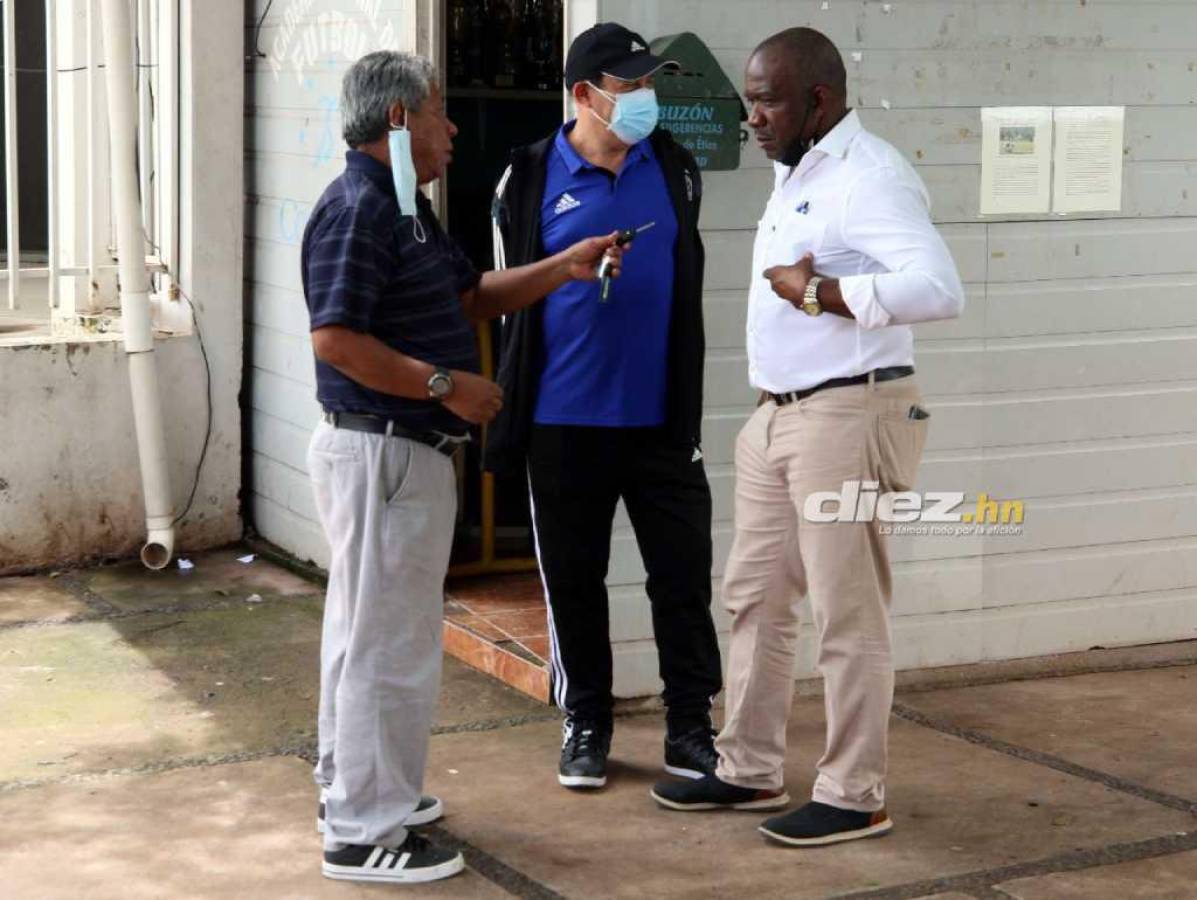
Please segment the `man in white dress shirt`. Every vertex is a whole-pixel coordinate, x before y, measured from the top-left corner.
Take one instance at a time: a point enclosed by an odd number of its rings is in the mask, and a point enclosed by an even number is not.
[[[828,38],[809,28],[793,28],[770,37],[755,50],[745,69],[749,124],[775,169],[775,185],[756,234],[747,327],[750,382],[762,392],[761,403],[740,434],[736,446],[735,540],[724,575],[723,600],[733,619],[728,665],[725,726],[716,743],[721,758],[715,774],[696,781],[660,783],[653,797],[669,809],[779,809],[790,803],[782,782],[786,726],[792,700],[801,597],[810,599],[816,633],[818,667],[824,679],[828,737],[809,804],[765,821],[760,830],[774,841],[795,846],[816,846],[884,834],[893,827],[885,808],[887,729],[894,684],[889,617],[891,578],[885,539],[874,514],[854,515],[853,485],[865,495],[911,489],[929,424],[914,377],[912,323],[959,316],[964,294],[953,260],[930,220],[928,193],[915,171],[890,144],[863,129],[857,114],[846,107],[846,74],[840,54]],[[832,493],[850,502],[829,502]]]

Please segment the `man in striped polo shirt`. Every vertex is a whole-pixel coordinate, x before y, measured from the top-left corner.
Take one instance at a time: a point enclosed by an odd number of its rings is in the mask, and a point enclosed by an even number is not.
[[[441,801],[421,794],[426,755],[440,681],[443,586],[451,548],[456,508],[456,483],[450,457],[472,424],[489,422],[503,406],[500,387],[481,377],[472,323],[520,309],[574,279],[594,279],[600,259],[609,255],[618,274],[617,234],[584,239],[531,265],[481,275],[441,228],[427,199],[415,189],[445,174],[457,128],[448,119],[432,65],[414,55],[377,51],[351,66],[342,86],[343,134],[349,146],[345,171],[329,185],[313,210],[303,237],[302,274],[316,360],[317,395],[324,412],[307,454],[317,507],[331,550],[322,642],[318,763],[313,774],[322,791],[317,825],[324,833],[323,874],[334,879],[413,882],[447,877],[463,869],[461,854],[435,847],[408,828],[439,818]]]

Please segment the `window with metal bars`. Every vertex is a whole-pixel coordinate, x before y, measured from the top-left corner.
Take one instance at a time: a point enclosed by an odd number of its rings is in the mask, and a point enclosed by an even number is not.
[[[111,205],[104,67],[97,0],[0,0],[3,30],[2,89],[0,101],[4,138],[0,151],[5,215],[0,223],[0,338],[17,334],[72,334],[112,330],[119,316],[116,277],[116,253]],[[137,68],[139,183],[154,295],[160,300],[173,297],[179,245],[178,87],[179,83],[179,0],[128,0],[135,27],[133,60]]]

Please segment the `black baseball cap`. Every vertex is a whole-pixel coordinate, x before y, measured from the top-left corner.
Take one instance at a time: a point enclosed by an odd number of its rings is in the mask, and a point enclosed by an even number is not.
[[[594,26],[579,35],[572,43],[568,52],[565,68],[565,81],[568,88],[581,81],[593,81],[606,74],[625,80],[634,81],[649,75],[665,66],[680,66],[679,62],[663,59],[651,54],[643,37],[616,23],[603,23]]]

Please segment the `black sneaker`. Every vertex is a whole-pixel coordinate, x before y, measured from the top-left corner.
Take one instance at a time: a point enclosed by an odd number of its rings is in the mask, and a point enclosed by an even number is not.
[[[784,808],[791,800],[784,791],[759,790],[739,787],[722,781],[711,773],[695,780],[660,782],[649,791],[653,799],[666,808],[685,811],[694,811],[720,809],[745,810],[767,810]]]
[[[590,789],[602,787],[606,784],[606,766],[611,740],[611,729],[591,720],[567,718],[563,725],[563,742],[559,766],[559,783],[565,787]]]
[[[404,823],[407,827],[415,827],[432,823],[438,820],[443,814],[444,809],[443,804],[439,798],[429,795],[423,795],[420,800],[415,810]],[[327,790],[321,790],[318,807],[317,824],[316,828],[319,833],[325,833],[326,798]]]
[[[844,809],[813,801],[797,809],[783,815],[768,819],[758,829],[769,838],[791,846],[822,846],[857,839],[882,836],[892,830],[893,824],[884,809],[876,812],[861,812]]]
[[[693,779],[699,779],[706,775],[713,775],[717,766],[719,757],[714,745],[715,732],[708,727],[704,726],[676,736],[665,736],[665,771],[673,775]]]
[[[461,872],[465,862],[459,852],[437,847],[415,832],[410,832],[401,846],[393,848],[371,845],[349,845],[339,850],[324,852],[322,871],[325,877],[337,880],[404,883],[427,882],[446,878]]]

